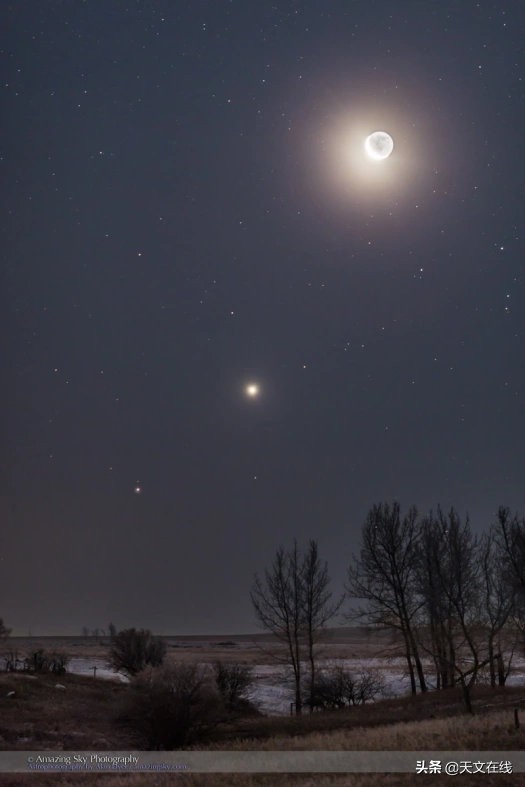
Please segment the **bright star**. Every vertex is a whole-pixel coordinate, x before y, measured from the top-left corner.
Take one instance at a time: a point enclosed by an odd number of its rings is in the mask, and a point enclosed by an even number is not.
[[[258,384],[254,383],[250,383],[245,386],[245,394],[251,398],[255,398],[259,395],[260,391],[260,388]]]

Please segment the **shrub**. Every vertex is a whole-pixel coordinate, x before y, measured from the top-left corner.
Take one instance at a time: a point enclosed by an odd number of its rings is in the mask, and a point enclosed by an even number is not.
[[[24,661],[24,669],[31,672],[42,673],[50,672],[56,674],[65,674],[69,658],[66,654],[58,652],[48,652],[43,649],[39,649],[30,652]]]
[[[4,653],[2,657],[4,661],[4,670],[7,672],[17,671],[19,667],[24,665],[24,660],[19,657],[19,652],[14,649],[9,649]]]
[[[195,665],[180,664],[150,669],[135,677],[131,684],[120,719],[140,737],[142,745],[149,749],[171,749],[183,747],[199,741],[205,740],[208,735],[225,717],[224,706],[209,673],[205,668]]]
[[[43,649],[31,651],[25,659],[25,669],[32,672],[47,672],[49,664],[48,656]]]
[[[341,665],[329,671],[319,672],[316,678],[311,703],[313,709],[335,709],[364,704],[368,701],[374,701],[377,697],[385,694],[386,688],[385,680],[377,670],[367,670],[355,676]],[[308,685],[308,696],[310,696],[310,689]]]
[[[252,707],[248,697],[253,681],[253,675],[251,667],[237,663],[231,664],[227,664],[218,660],[213,665],[215,684],[226,708],[232,711],[247,710]]]
[[[148,666],[156,667],[162,665],[166,652],[166,643],[158,637],[154,637],[149,630],[130,628],[114,634],[111,638],[109,661],[111,667],[117,671],[133,676],[140,672]]]
[[[385,679],[378,670],[366,670],[359,675],[354,685],[352,697],[352,704],[357,705],[364,704],[368,701],[375,701],[378,696],[385,696],[387,692],[387,685]]]
[[[49,661],[49,671],[55,674],[62,674],[66,673],[67,665],[69,661],[69,657],[65,654],[60,652],[53,652],[48,655]]]

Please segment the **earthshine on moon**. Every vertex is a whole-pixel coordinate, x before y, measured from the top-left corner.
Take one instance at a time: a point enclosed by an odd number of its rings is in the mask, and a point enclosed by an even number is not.
[[[384,159],[391,155],[394,145],[393,139],[387,132],[381,131],[375,131],[366,138],[365,143],[365,150],[368,156],[373,159],[378,160]]]

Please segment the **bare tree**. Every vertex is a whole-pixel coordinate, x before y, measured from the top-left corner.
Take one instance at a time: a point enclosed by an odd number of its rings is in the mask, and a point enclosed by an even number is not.
[[[421,692],[427,690],[426,682],[415,631],[416,618],[422,603],[416,592],[415,559],[419,535],[416,509],[412,506],[405,516],[401,517],[399,502],[383,503],[373,506],[368,515],[362,530],[362,546],[359,558],[355,557],[349,568],[346,589],[350,597],[366,601],[364,605],[351,612],[347,617],[363,620],[396,632],[401,636],[411,685],[411,691],[414,695],[417,691],[416,674]]]
[[[4,641],[9,637],[11,633],[11,629],[5,626],[3,619],[4,618],[0,618],[0,641]]]
[[[5,667],[6,671],[16,670],[18,661],[18,655],[16,650],[11,649],[4,651],[2,646],[2,657],[5,662]],[[0,618],[0,643],[3,647],[11,634],[11,629],[4,624],[3,618]]]
[[[503,635],[516,608],[516,584],[509,579],[506,563],[506,555],[504,545],[496,528],[492,527],[482,539],[480,547],[481,566],[481,579],[483,594],[483,618],[487,631],[487,640],[490,678],[491,686],[496,686],[496,676],[498,685],[505,685],[516,642],[512,643],[510,657],[506,668],[503,653],[504,648]]]
[[[446,516],[439,507],[435,517],[431,512],[422,523],[428,538],[421,543],[432,549],[432,559],[428,561],[432,568],[434,586],[427,585],[427,590],[433,594],[425,599],[427,609],[435,610],[441,633],[445,638],[448,674],[454,676],[461,686],[467,711],[472,712],[471,691],[481,668],[488,663],[488,659],[481,660],[481,642],[482,592],[479,543],[471,531],[468,515],[464,524],[453,507]],[[421,589],[425,595],[425,585]]]
[[[313,707],[313,694],[315,690],[316,670],[316,646],[328,621],[334,618],[341,606],[344,599],[344,594],[337,600],[333,600],[333,594],[329,587],[328,567],[326,562],[322,563],[319,557],[318,545],[315,540],[311,540],[302,564],[301,576],[303,585],[303,612],[306,631],[308,656],[310,672],[309,679],[310,703],[309,701],[310,711]]]
[[[521,627],[525,632],[525,518],[519,518],[518,514],[511,515],[509,508],[501,506],[498,511],[498,523],[496,527],[496,538],[500,546],[501,552],[508,575],[509,580],[514,588],[516,595],[516,616]]]
[[[328,589],[329,581],[327,564],[320,561],[317,542],[311,540],[306,555],[302,559],[296,540],[292,549],[286,553],[282,547],[278,549],[271,567],[265,571],[264,581],[256,575],[251,597],[256,615],[262,627],[271,632],[285,647],[285,661],[292,668],[295,694],[295,711],[298,716],[302,713],[303,662],[308,659],[311,685],[314,686],[316,661],[315,647],[326,624],[336,613],[342,603],[332,601],[332,592]]]
[[[278,549],[271,567],[265,570],[264,581],[256,574],[251,595],[251,599],[257,617],[262,627],[271,632],[285,646],[287,663],[292,667],[295,690],[295,708],[297,716],[302,713],[302,704],[301,681],[302,677],[301,662],[301,639],[303,631],[302,604],[302,586],[300,574],[300,562],[297,542],[294,540],[294,548],[286,553],[282,547]]]
[[[445,560],[446,544],[439,527],[431,513],[421,524],[415,562],[416,582],[416,590],[422,601],[418,631],[418,638],[422,649],[433,658],[436,672],[436,688],[444,689],[454,685],[456,656],[450,630],[453,624],[453,612],[451,602],[442,591],[442,582],[441,567]]]

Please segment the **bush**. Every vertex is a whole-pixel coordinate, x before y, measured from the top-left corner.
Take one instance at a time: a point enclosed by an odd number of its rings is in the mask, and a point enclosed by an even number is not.
[[[162,665],[166,652],[166,643],[158,637],[154,637],[149,630],[130,628],[114,634],[111,638],[109,661],[112,668],[119,672],[123,672],[131,677],[140,672],[148,666],[156,667]]]
[[[205,740],[209,734],[225,717],[224,706],[211,678],[209,671],[196,665],[182,664],[151,669],[133,678],[120,718],[129,728],[139,735],[142,745],[149,749],[163,749],[168,750],[182,747]]]
[[[32,672],[47,672],[49,664],[48,656],[42,648],[29,653],[25,660],[25,669]]]
[[[373,701],[379,696],[383,695],[386,690],[386,684],[384,679],[378,671],[374,670],[365,671],[356,676],[349,672],[341,665],[332,670],[318,673],[315,683],[312,698],[307,704],[311,705],[312,709],[335,709],[364,704],[368,701]],[[308,697],[310,697],[310,689],[308,685]]]
[[[42,649],[38,649],[29,653],[24,662],[24,669],[31,672],[42,673],[50,672],[54,674],[65,674],[69,658],[66,654],[58,652],[48,652]]]
[[[2,657],[4,661],[4,671],[9,672],[17,671],[20,666],[24,666],[25,663],[23,659],[19,657],[19,652],[15,649],[9,649],[4,653]]]
[[[67,669],[67,665],[69,661],[69,658],[66,654],[58,652],[53,652],[49,654],[49,671],[55,674],[62,674],[66,673]]]
[[[355,683],[352,696],[352,704],[357,705],[364,704],[368,701],[375,701],[378,696],[385,696],[387,692],[387,685],[385,679],[378,670],[367,670],[359,675]]]
[[[220,661],[216,661],[213,665],[215,684],[226,708],[231,711],[247,711],[253,708],[249,700],[249,694],[253,681],[253,677],[252,670],[249,666],[235,663],[233,664],[226,664]]]

